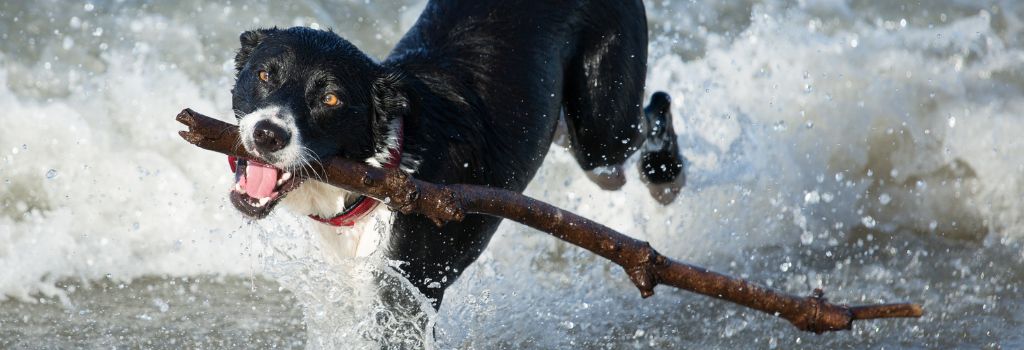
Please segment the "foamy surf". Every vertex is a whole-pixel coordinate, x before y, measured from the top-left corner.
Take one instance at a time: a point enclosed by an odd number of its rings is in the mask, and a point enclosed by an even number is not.
[[[914,6],[836,1],[748,1],[719,4],[647,3],[652,33],[647,89],[671,92],[676,129],[689,161],[688,186],[670,207],[653,202],[632,170],[622,192],[603,192],[587,180],[567,151],[555,146],[527,193],[652,242],[662,253],[800,294],[822,286],[833,300],[849,303],[911,301],[924,303],[926,316],[917,321],[880,321],[857,326],[852,332],[813,336],[797,333],[780,320],[698,296],[659,287],[655,298],[641,299],[617,267],[535,231],[505,223],[484,254],[451,289],[440,312],[426,314],[435,334],[409,334],[407,342],[440,348],[679,347],[829,348],[834,347],[1021,347],[1024,300],[1018,295],[1024,279],[1020,239],[1024,233],[1021,178],[1024,170],[1021,33],[1024,8],[1013,2],[948,0]],[[172,115],[185,106],[213,115],[230,117],[231,60],[239,31],[258,26],[313,25],[331,27],[371,53],[382,56],[414,19],[422,3],[313,2],[288,5],[149,4],[144,10],[120,4],[84,4],[51,15],[46,4],[8,4],[0,14],[0,111],[0,295],[7,299],[0,314],[0,345],[29,348],[53,343],[47,335],[72,322],[42,315],[72,314],[104,320],[63,335],[71,346],[143,344],[153,347],[223,344],[256,347],[373,347],[374,315],[388,319],[384,326],[423,321],[386,313],[358,282],[365,270],[381,270],[391,262],[364,260],[332,262],[323,258],[308,220],[280,210],[253,226],[232,209],[223,192],[233,180],[221,155],[198,151],[177,139]],[[238,325],[223,323],[211,342],[167,343],[145,329],[175,328],[171,335],[196,334],[195,319],[243,310],[268,310],[238,315]],[[167,312],[195,312],[190,320],[156,317],[167,303]],[[133,329],[121,340],[94,336],[118,328]],[[204,300],[235,302],[203,312]],[[284,330],[265,337],[266,328]]]

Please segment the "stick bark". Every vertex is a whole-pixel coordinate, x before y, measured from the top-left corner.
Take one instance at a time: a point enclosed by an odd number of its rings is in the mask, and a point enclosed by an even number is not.
[[[439,226],[451,221],[460,221],[468,214],[483,214],[509,219],[550,234],[560,239],[593,252],[621,266],[644,298],[652,296],[657,285],[663,284],[728,301],[786,319],[800,330],[818,333],[851,329],[853,321],[886,318],[919,318],[923,313],[921,305],[910,303],[851,306],[829,303],[821,289],[815,289],[810,296],[798,296],[673,260],[660,254],[646,242],[632,238],[591,220],[513,191],[473,185],[440,185],[417,180],[401,170],[377,168],[362,163],[335,157],[313,165],[310,170],[320,173],[329,184],[378,199],[393,209],[406,214],[414,213],[427,217]],[[185,109],[175,118],[190,129],[178,133],[189,143],[208,150],[244,158],[260,159],[245,150],[241,145],[237,126]]]

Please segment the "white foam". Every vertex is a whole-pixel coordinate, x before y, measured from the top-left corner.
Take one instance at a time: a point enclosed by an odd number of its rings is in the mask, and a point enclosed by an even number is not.
[[[0,226],[0,263],[6,272],[0,276],[0,295],[24,298],[39,288],[53,295],[52,283],[59,278],[124,280],[146,274],[188,275],[202,273],[250,274],[259,269],[246,251],[252,239],[236,232],[243,224],[224,199],[231,178],[221,156],[194,151],[177,139],[173,114],[186,104],[211,113],[217,111],[209,97],[201,96],[187,77],[171,72],[157,73],[154,66],[132,64],[129,57],[109,57],[110,69],[94,80],[104,83],[74,92],[70,97],[40,102],[10,92],[5,74],[0,74],[0,104],[5,114],[0,120],[0,180],[4,181]]]

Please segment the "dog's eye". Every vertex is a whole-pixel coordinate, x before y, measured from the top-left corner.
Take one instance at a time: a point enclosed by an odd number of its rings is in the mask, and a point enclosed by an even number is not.
[[[269,73],[267,71],[261,70],[259,71],[258,72],[258,77],[261,81],[268,82],[270,77]]]
[[[323,96],[321,101],[324,105],[332,107],[337,106],[340,102],[339,98],[334,94],[332,93],[328,93]]]

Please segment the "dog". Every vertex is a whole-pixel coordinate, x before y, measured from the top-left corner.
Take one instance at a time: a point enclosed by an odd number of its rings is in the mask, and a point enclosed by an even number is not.
[[[236,209],[255,219],[266,217],[280,202],[316,220],[331,249],[344,256],[379,256],[403,262],[398,269],[438,309],[445,291],[483,251],[502,219],[474,214],[439,227],[421,215],[392,212],[375,200],[318,182],[316,173],[299,173],[310,161],[341,157],[380,167],[396,167],[424,181],[442,184],[469,184],[523,191],[542,163],[558,129],[563,130],[572,153],[589,178],[610,191],[625,183],[623,163],[640,150],[639,171],[655,199],[667,205],[685,183],[684,163],[673,127],[668,94],[654,93],[648,106],[642,109],[648,40],[644,4],[639,0],[550,1],[546,0],[431,0],[413,26],[384,61],[374,60],[334,32],[301,27],[257,29],[241,33],[232,101],[245,149],[265,161],[232,159],[236,181],[228,196]],[[386,223],[383,230],[369,228],[374,220]]]

